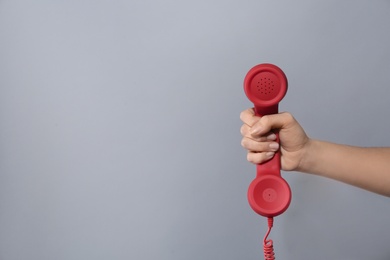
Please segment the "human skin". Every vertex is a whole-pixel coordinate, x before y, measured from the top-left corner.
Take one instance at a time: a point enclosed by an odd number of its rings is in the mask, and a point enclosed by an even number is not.
[[[309,137],[301,126],[291,114],[287,112],[259,117],[255,116],[253,109],[248,109],[239,114],[243,124],[241,128],[242,139],[241,144],[247,151],[247,160],[256,164],[262,163],[272,158],[276,151],[280,150],[281,154],[281,169],[287,171],[297,171],[305,173],[309,173],[333,179],[339,181],[386,196],[390,197],[390,147],[360,147],[334,143],[313,139]],[[279,130],[279,145],[276,141],[276,136],[271,130]]]

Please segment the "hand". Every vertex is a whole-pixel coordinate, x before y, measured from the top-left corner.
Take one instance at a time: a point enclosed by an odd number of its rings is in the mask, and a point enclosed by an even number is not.
[[[255,116],[253,109],[247,109],[241,113],[240,118],[244,123],[241,128],[242,140],[241,145],[248,150],[247,159],[249,161],[256,164],[262,163],[272,158],[277,150],[280,149],[281,153],[281,164],[282,170],[288,171],[299,170],[301,161],[304,157],[310,142],[310,138],[306,134],[303,129],[290,113],[283,113],[263,116],[262,118]],[[276,135],[270,130],[278,128],[280,144],[276,143]]]

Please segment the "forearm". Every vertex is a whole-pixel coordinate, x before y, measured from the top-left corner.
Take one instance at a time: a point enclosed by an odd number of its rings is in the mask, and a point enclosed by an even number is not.
[[[315,140],[310,140],[306,149],[304,158],[300,164],[298,171],[310,173],[344,182],[364,189],[390,197],[390,148],[367,148],[350,146],[337,144]]]

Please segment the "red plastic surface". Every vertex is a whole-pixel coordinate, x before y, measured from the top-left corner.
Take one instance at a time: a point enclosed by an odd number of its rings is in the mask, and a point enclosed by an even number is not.
[[[264,163],[257,165],[257,172],[256,177],[249,186],[248,193],[248,200],[251,207],[256,213],[266,217],[273,217],[282,214],[288,207],[291,201],[291,191],[289,186],[285,180],[281,177],[280,170],[280,151],[278,151],[272,159]],[[252,68],[247,74],[244,80],[244,89],[248,98],[254,105],[255,115],[261,116],[278,113],[278,105],[285,95],[287,91],[287,79],[283,71],[273,64],[261,64]],[[279,142],[279,134],[276,131],[277,140],[275,141]]]

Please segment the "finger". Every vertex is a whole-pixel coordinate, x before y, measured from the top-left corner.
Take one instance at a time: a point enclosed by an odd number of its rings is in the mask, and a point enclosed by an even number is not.
[[[241,142],[241,145],[246,149],[253,152],[274,152],[278,150],[279,148],[279,144],[276,142],[258,142],[253,140],[249,138],[244,137]]]
[[[245,136],[249,136],[250,134],[251,127],[246,124],[243,124],[240,129],[240,132],[243,137]]]
[[[289,124],[295,120],[290,113],[282,113],[278,114],[266,115],[262,117],[261,117],[257,123],[253,126],[251,130],[251,134],[252,136],[261,135],[265,133],[269,132],[273,129],[276,129],[287,128]]]
[[[263,136],[252,136],[251,133],[251,127],[245,124],[244,123],[241,127],[240,132],[243,137],[246,137],[252,139],[252,140],[261,142],[268,141],[275,141],[276,139],[276,135],[272,132],[270,132]]]
[[[252,126],[259,121],[260,118],[255,116],[255,114],[253,108],[249,108],[241,112],[240,117],[240,118],[243,123],[249,125],[247,126]]]
[[[252,152],[248,152],[247,156],[247,160],[252,163],[257,164],[259,164],[267,161],[274,157],[275,153],[273,152],[256,153]]]

